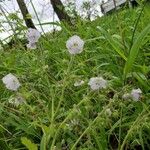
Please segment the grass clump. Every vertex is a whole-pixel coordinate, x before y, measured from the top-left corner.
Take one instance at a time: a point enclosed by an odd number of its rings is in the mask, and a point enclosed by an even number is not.
[[[19,149],[40,150],[54,149],[63,150],[67,149],[71,150],[78,149],[82,150],[131,149],[150,149],[150,110],[149,106],[150,90],[150,83],[149,49],[150,35],[149,13],[147,13],[147,5],[143,11],[140,7],[134,10],[124,10],[114,14],[100,18],[92,22],[83,21],[79,21],[73,30],[61,24],[62,29],[61,31],[41,37],[37,44],[37,49],[33,50],[26,49],[19,41],[10,48],[4,48],[0,53],[0,77],[2,78],[9,73],[15,74],[21,84],[21,86],[18,91],[14,92],[8,90],[1,81],[0,85],[1,98],[0,109],[0,136],[1,134],[0,144],[1,148],[5,150]],[[83,52],[77,55],[70,55],[66,47],[66,42],[72,35],[78,35],[84,40],[84,47]],[[94,91],[90,87],[88,83],[91,77],[103,77],[107,82],[107,87]],[[121,96],[125,94],[130,94],[132,90],[139,88],[142,90],[142,96],[136,101],[131,95],[125,99]],[[22,97],[23,103],[16,106],[14,102],[17,97]],[[82,86],[74,86],[74,82],[84,80]]]

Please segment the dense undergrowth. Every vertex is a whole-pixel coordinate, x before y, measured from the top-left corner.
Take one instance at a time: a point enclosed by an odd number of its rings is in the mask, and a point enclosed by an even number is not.
[[[40,39],[36,50],[32,50],[26,49],[25,45],[18,41],[10,47],[6,47],[0,51],[0,78],[9,73],[15,74],[21,83],[21,87],[18,92],[12,92],[6,89],[1,80],[0,85],[0,145],[2,150],[12,150],[27,149],[34,150],[38,149],[43,150],[75,150],[73,149],[83,150],[132,149],[141,149],[146,150],[150,149],[150,66],[150,20],[149,8],[148,3],[143,11],[141,6],[135,9],[128,9],[106,16],[100,18],[92,22],[78,20],[76,27],[67,27],[61,23],[62,30],[51,34],[44,35]],[[66,42],[68,38],[75,34],[80,36],[85,41],[84,52],[75,56],[71,56],[68,52],[66,46]],[[91,77],[96,77],[101,76],[107,80],[109,84],[107,88],[97,91],[92,91],[87,83]],[[125,94],[139,87],[142,91],[142,97],[138,102],[131,99],[125,100],[122,99],[123,94]],[[9,102],[19,95],[25,99],[26,103],[22,104],[17,107]],[[81,86],[75,87],[74,83],[79,80],[84,80],[85,83]]]

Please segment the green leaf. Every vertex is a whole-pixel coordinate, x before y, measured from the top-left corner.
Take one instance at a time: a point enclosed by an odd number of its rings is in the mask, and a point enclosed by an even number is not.
[[[43,136],[41,140],[40,146],[40,150],[46,150],[47,137],[44,133]]]
[[[21,141],[23,145],[25,145],[28,150],[38,150],[38,148],[36,144],[31,142],[31,140],[29,140],[29,139],[25,137],[21,137]]]
[[[42,127],[43,134],[40,145],[40,150],[46,150],[46,145],[50,138],[51,137],[53,137],[55,132],[55,129],[53,125],[50,125],[50,127],[48,127],[45,125],[40,125],[41,129]]]
[[[140,48],[143,43],[143,40],[147,35],[150,31],[150,23],[140,34],[137,38],[133,44],[132,49],[131,47],[130,53],[127,59],[124,69],[124,77],[125,79],[127,75],[131,70],[137,56]]]
[[[144,88],[144,89],[148,91],[150,88],[150,86],[147,79],[144,74],[140,73],[138,73],[134,72],[133,75],[139,82]]]
[[[123,51],[122,51],[120,47],[121,45],[113,39],[111,35],[104,30],[103,28],[99,27],[97,28],[102,32],[109,43],[118,54],[125,60],[127,60],[126,56],[125,56]]]

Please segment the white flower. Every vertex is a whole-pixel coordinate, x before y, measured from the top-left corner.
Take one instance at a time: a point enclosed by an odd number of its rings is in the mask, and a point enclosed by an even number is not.
[[[74,84],[75,88],[76,87],[80,86],[84,84],[84,81],[82,80],[78,81],[77,80]]]
[[[75,35],[71,37],[70,37],[66,43],[66,46],[70,54],[78,54],[82,52],[83,51],[84,43],[84,42],[79,36]]]
[[[141,89],[137,88],[139,89],[133,89],[131,92],[131,96],[133,100],[138,101],[140,98],[142,93]]]
[[[26,35],[28,40],[30,43],[34,43],[38,42],[38,38],[39,39],[41,35],[39,31],[35,29],[31,28],[29,28]]]
[[[31,28],[29,28],[26,35],[28,40],[29,44],[27,44],[27,47],[31,49],[35,49],[36,47],[36,42],[38,42],[38,38],[39,39],[41,35],[39,31],[35,29]]]
[[[111,116],[112,112],[111,112],[110,108],[109,108],[105,110],[105,114],[109,116]]]
[[[88,84],[89,86],[90,84],[91,89],[94,90],[103,89],[101,88],[106,88],[107,84],[107,81],[105,80],[101,77],[95,77],[91,78]]]
[[[17,89],[21,86],[18,80],[15,76],[10,73],[11,74],[9,74],[2,78],[3,83],[5,84],[6,88],[13,91],[17,91]]]
[[[131,94],[127,93],[123,95],[122,98],[122,99],[127,100],[131,98]]]

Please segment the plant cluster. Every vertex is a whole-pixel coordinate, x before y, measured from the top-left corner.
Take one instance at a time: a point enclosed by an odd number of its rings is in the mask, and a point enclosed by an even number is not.
[[[73,29],[60,23],[62,30],[53,34],[42,35],[35,29],[28,29],[26,36],[28,43],[26,48],[18,39],[18,43],[11,48],[4,48],[0,53],[0,78],[2,79],[0,85],[0,121],[0,145],[2,149],[7,150],[20,149],[39,150],[73,150],[77,149],[82,150],[96,150],[117,149],[121,150],[126,149],[150,149],[150,83],[149,46],[150,40],[149,5],[144,9],[138,8],[134,10],[124,10],[111,15],[100,18],[92,22],[88,21],[79,20]]]

